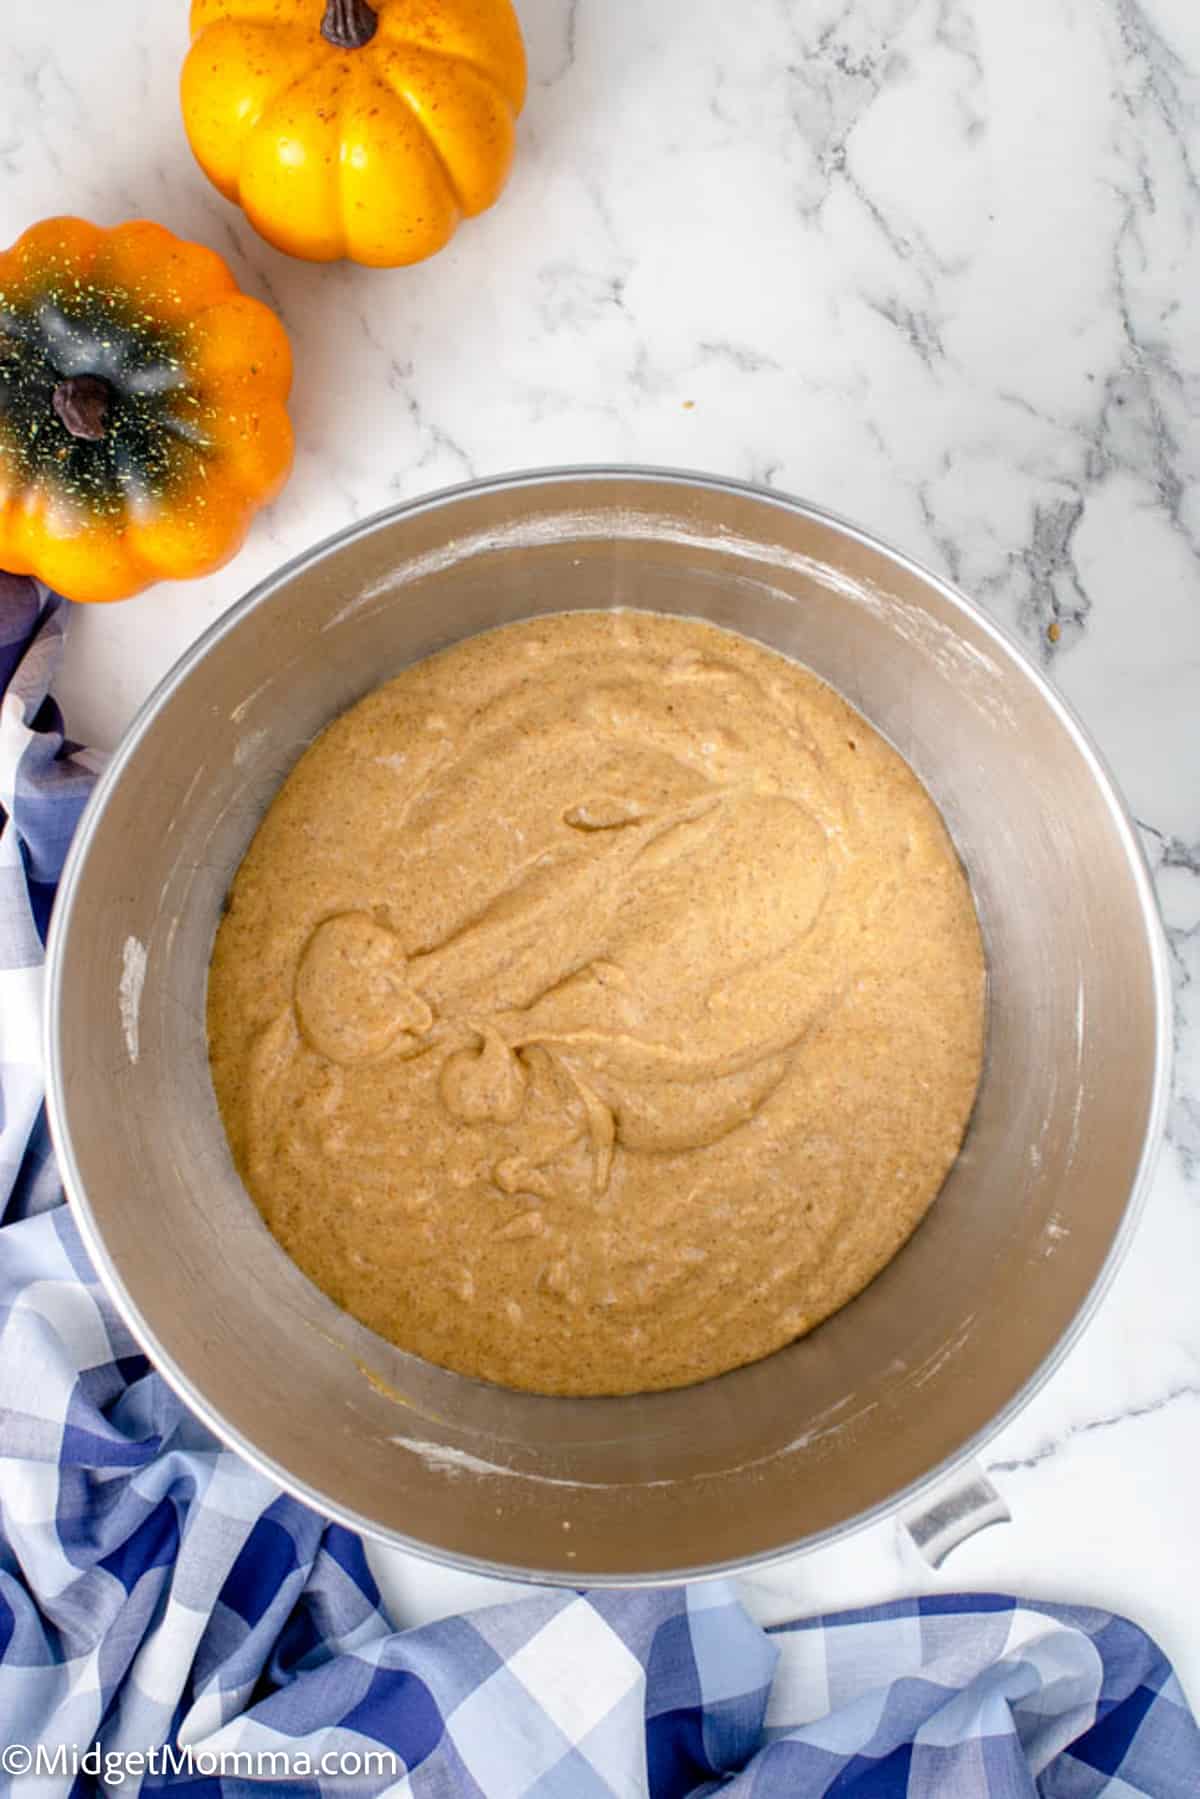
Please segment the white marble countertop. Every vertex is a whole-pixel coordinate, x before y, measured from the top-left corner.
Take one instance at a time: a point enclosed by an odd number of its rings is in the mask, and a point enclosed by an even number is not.
[[[1200,10],[1189,0],[634,0],[519,0],[533,75],[515,176],[503,203],[428,265],[392,274],[294,264],[263,245],[193,166],[175,98],[187,33],[185,0],[44,0],[6,8],[0,38],[0,234],[6,243],[41,215],[73,210],[105,223],[145,213],[222,251],[245,286],[277,306],[297,347],[296,476],[236,562],[215,578],[76,614],[61,695],[74,736],[111,746],[154,681],[208,622],[290,553],[385,504],[476,475],[561,462],[638,460],[764,480],[853,517],[959,582],[1023,637],[1082,713],[1122,780],[1157,872],[1178,977],[1178,1093],[1146,1220],[1112,1294],[1065,1366],[984,1457],[1016,1520],[973,1539],[935,1576],[892,1524],[744,1581],[748,1601],[764,1619],[880,1599],[924,1587],[999,1588],[1120,1608],[1156,1634],[1200,1704],[1200,868],[1200,429]],[[383,1572],[401,1623],[474,1603],[498,1588],[397,1556]]]

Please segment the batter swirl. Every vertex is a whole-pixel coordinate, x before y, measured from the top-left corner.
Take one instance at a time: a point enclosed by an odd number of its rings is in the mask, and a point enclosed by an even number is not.
[[[268,814],[237,877],[213,957],[208,1014],[214,1082],[237,1164],[269,1227],[306,1272],[340,1304],[401,1346],[463,1373],[545,1393],[616,1393],[685,1384],[772,1352],[849,1300],[900,1247],[935,1196],[958,1150],[980,1073],[985,963],[968,886],[936,809],[910,770],[857,713],[811,674],[753,643],[697,621],[629,613],[547,617],[478,637],[412,668],[338,720],[303,757]]]

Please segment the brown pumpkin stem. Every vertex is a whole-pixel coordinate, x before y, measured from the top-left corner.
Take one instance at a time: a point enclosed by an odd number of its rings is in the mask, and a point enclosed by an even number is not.
[[[70,434],[77,439],[94,442],[103,440],[107,436],[112,395],[108,382],[96,376],[84,375],[63,380],[54,390],[52,400],[54,412]]]
[[[374,37],[378,28],[378,14],[368,0],[328,0],[321,31],[326,40],[336,48],[350,50],[362,48]]]

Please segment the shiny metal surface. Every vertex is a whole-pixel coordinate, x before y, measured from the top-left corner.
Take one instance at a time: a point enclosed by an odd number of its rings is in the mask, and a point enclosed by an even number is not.
[[[900,1510],[899,1520],[916,1550],[934,1568],[938,1570],[959,1547],[985,1529],[1013,1521],[1008,1505],[989,1479],[981,1463],[973,1461],[961,1466],[956,1476],[932,1493],[925,1494],[915,1507]]]
[[[960,595],[850,527],[775,495],[699,478],[635,471],[570,471],[464,488],[372,520],[291,564],[224,616],[180,663],[138,717],[86,814],[62,885],[50,952],[47,1034],[53,1130],[81,1227],[115,1299],[164,1374],[225,1439],[324,1511],[393,1543],[467,1566],[571,1583],[668,1579],[818,1543],[896,1505],[975,1449],[1053,1367],[1097,1298],[1128,1238],[1162,1118],[1170,1037],[1165,954],[1149,881],[1129,819],[1086,737],[1023,655]],[[991,959],[991,1014],[986,1076],[963,1154],[934,1210],[912,1242],[866,1293],[807,1340],[753,1367],[679,1393],[613,1400],[544,1400],[483,1387],[409,1358],[355,1324],[310,1285],[269,1237],[231,1167],[208,1078],[203,1027],[206,964],[224,892],[265,808],[297,755],[330,718],[409,662],[467,634],[541,611],[628,605],[704,616],[780,648],[831,681],[901,750],[941,804],[973,880]]]

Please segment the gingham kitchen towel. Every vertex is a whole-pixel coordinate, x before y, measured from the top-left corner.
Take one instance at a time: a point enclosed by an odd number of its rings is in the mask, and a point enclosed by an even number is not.
[[[67,609],[26,582],[0,576],[0,1668],[0,1791],[19,1796],[165,1788],[199,1799],[241,1799],[248,1793],[388,1792],[420,1799],[700,1799],[793,1799],[826,1794],[944,1799],[1200,1795],[1200,1737],[1168,1664],[1142,1631],[1105,1613],[986,1597],[922,1599],[760,1631],[727,1583],[628,1594],[551,1592],[404,1633],[392,1628],[357,1539],[297,1504],[214,1442],[149,1368],[96,1282],[56,1183],[41,1106],[39,1015],[43,937],[53,888],[94,773],[94,760],[65,741],[50,691]]]

